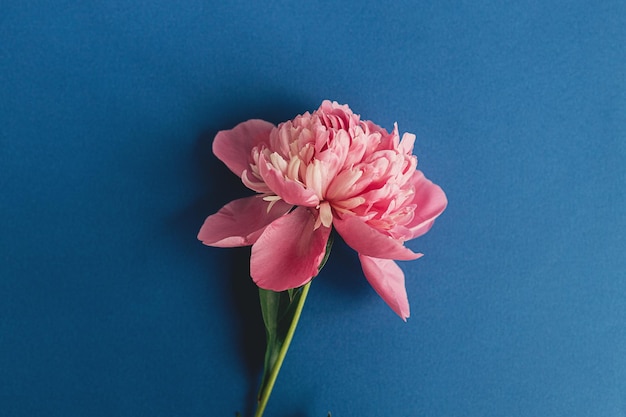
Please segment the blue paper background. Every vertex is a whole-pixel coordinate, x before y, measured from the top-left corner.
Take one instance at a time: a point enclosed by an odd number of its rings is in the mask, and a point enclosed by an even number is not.
[[[247,190],[210,152],[213,134],[252,117],[279,122],[316,107],[326,98],[346,103],[368,120],[416,133],[420,168],[446,191],[450,205],[429,234],[409,245],[426,255],[418,261],[403,264],[413,316],[404,324],[369,288],[350,249],[337,244],[325,270],[316,280],[266,415],[287,417],[410,416],[626,416],[626,6],[623,1],[425,2],[293,2],[111,1],[4,1],[0,12],[0,416],[232,416],[237,409],[247,413],[258,382],[264,338],[255,288],[247,276],[247,249],[221,250],[202,246],[195,238],[204,217]]]

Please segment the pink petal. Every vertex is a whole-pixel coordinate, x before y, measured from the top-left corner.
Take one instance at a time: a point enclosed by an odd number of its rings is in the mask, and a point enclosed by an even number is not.
[[[410,310],[405,285],[404,273],[396,263],[391,260],[374,258],[366,256],[359,255],[359,257],[365,277],[378,294],[391,308],[397,314],[406,321],[410,314]]]
[[[287,202],[294,205],[310,207],[316,207],[319,203],[319,199],[314,190],[306,187],[302,184],[293,180],[287,178],[261,155],[259,159],[259,170],[262,177],[268,187],[277,195]]]
[[[411,155],[413,151],[415,141],[416,137],[414,134],[408,133],[404,133],[400,142],[399,147],[406,154]],[[397,128],[397,123],[395,126],[396,130]]]
[[[410,229],[412,233],[411,239],[416,238],[426,233],[433,224],[435,219],[443,212],[447,205],[447,199],[445,194],[441,188],[427,179],[421,171],[417,170],[410,180],[413,184],[415,189],[415,195],[412,203],[417,206],[415,211],[413,220],[405,226]]]
[[[232,129],[218,132],[213,143],[213,153],[234,173],[240,177],[245,169],[249,169],[251,150],[260,143],[268,140],[274,125],[268,122],[261,120],[253,119],[239,124]]]
[[[333,224],[346,243],[360,254],[377,258],[403,260],[411,260],[419,258],[423,254],[415,253],[405,247],[402,242],[380,232],[373,228],[357,217],[350,216],[343,219],[336,217],[333,220]]]
[[[319,265],[325,253],[325,249],[331,228],[322,226],[314,231],[315,217],[308,208],[298,207],[292,212],[276,220],[266,228],[252,248],[250,268],[252,278],[259,287],[275,291],[282,291],[303,285],[317,275]]]
[[[268,213],[269,202],[265,201],[259,196],[253,196],[232,201],[224,206],[216,213],[208,217],[205,221],[198,234],[198,239],[208,246],[221,247],[231,247],[252,245],[256,241],[268,224],[287,213],[293,206],[281,201],[276,201]]]

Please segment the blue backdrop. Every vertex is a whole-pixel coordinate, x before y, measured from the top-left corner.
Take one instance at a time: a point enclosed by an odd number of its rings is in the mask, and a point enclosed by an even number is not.
[[[355,112],[390,129],[397,120],[400,130],[416,133],[419,167],[446,191],[450,204],[429,234],[409,244],[425,257],[403,264],[413,316],[405,324],[381,301],[364,279],[354,252],[339,244],[314,284],[266,415],[281,417],[410,416],[626,416],[626,6],[623,1],[425,2],[299,2],[107,1],[4,1],[0,12],[0,416],[233,416],[236,409],[249,414],[260,375],[264,337],[255,287],[247,275],[249,249],[223,250],[202,246],[195,238],[204,217],[247,190],[210,152],[213,135],[251,117],[279,122],[316,107],[326,98],[349,104]]]

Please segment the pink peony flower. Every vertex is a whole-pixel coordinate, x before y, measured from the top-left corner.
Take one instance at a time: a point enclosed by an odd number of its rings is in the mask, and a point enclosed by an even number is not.
[[[404,246],[405,241],[416,238],[427,232],[446,207],[447,199],[441,188],[430,181],[417,169],[417,158],[412,153],[416,135],[405,133],[400,140],[396,123],[391,134],[370,121],[363,121],[346,106],[325,100],[318,110],[298,116],[277,126],[261,120],[250,120],[217,134],[213,144],[213,152],[257,195],[232,201],[206,219],[197,237],[208,246],[227,247],[252,245],[250,272],[255,283],[261,288],[278,291],[302,286],[316,276],[332,226],[348,245],[357,251],[366,279],[390,307],[403,319],[409,318],[409,307],[402,270],[393,260],[412,260],[423,256]]]

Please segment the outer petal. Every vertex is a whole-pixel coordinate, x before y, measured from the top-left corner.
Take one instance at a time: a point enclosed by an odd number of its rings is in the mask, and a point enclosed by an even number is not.
[[[412,203],[417,206],[413,220],[406,227],[410,229],[412,233],[412,239],[420,236],[426,233],[430,228],[438,216],[443,212],[447,205],[447,199],[445,194],[441,188],[427,179],[421,171],[417,170],[410,180],[413,184],[415,188],[415,195]]]
[[[198,234],[198,239],[202,241],[205,245],[219,247],[231,247],[252,245],[256,241],[268,224],[287,213],[293,206],[281,201],[277,201],[268,212],[269,202],[265,201],[259,196],[253,196],[232,201],[217,212],[206,219]]]
[[[374,258],[366,256],[359,255],[363,271],[368,281],[381,298],[390,306],[393,311],[406,321],[410,314],[410,310],[405,285],[404,273],[396,263],[391,260]]]
[[[241,177],[243,170],[249,169],[251,150],[260,143],[268,140],[271,131],[275,126],[270,123],[262,120],[252,119],[239,124],[232,129],[218,132],[213,143],[213,152],[232,172]]]
[[[324,255],[327,242],[331,228],[322,226],[314,231],[315,217],[307,208],[299,207],[292,212],[276,220],[266,228],[252,248],[250,269],[252,278],[259,287],[275,291],[282,291],[301,286],[317,275],[319,265]]]
[[[347,244],[362,255],[385,259],[408,260],[418,259],[422,254],[412,252],[410,249],[405,247],[402,242],[380,232],[373,228],[357,217],[351,216],[344,219],[334,217],[333,222],[336,229]]]

